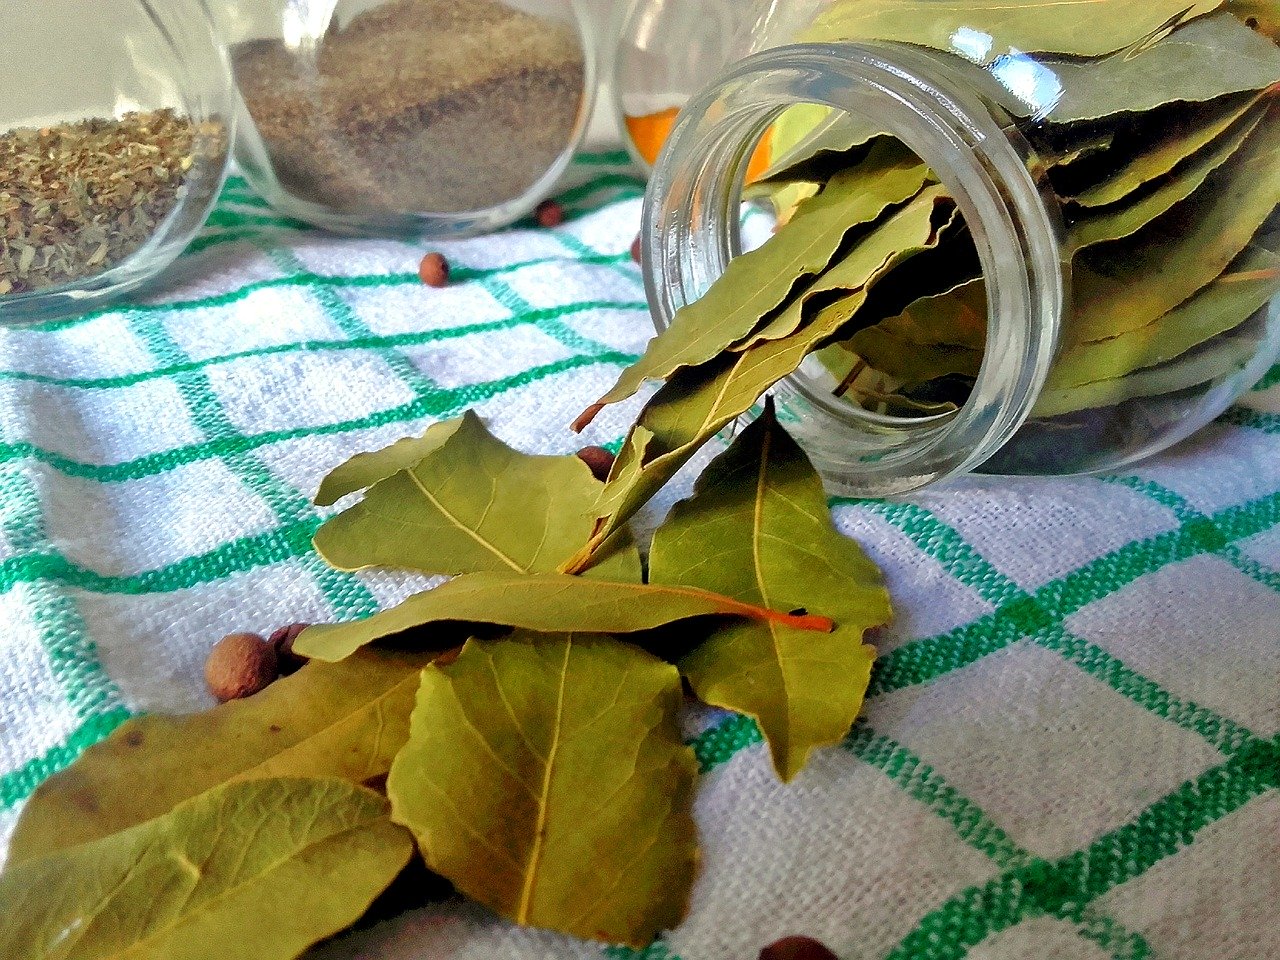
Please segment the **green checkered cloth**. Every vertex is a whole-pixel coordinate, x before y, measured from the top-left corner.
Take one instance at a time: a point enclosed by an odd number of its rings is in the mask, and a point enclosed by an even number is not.
[[[689,717],[689,735],[704,770],[697,809],[705,860],[688,921],[647,951],[625,951],[516,928],[465,902],[433,907],[319,948],[317,958],[750,960],[764,943],[795,932],[819,937],[845,958],[1010,958],[1256,960],[1280,957],[1280,431],[1279,367],[1268,386],[1190,442],[1123,475],[1059,480],[971,478],[894,503],[834,501],[835,518],[884,567],[900,619],[875,639],[881,651],[863,721],[788,787],[777,783],[751,721],[707,710]],[[233,178],[207,228],[146,301],[0,334],[0,843],[35,786],[134,713],[206,708],[200,668],[209,645],[228,631],[365,616],[422,586],[415,577],[332,572],[311,552],[310,536],[326,514],[309,503],[321,475],[345,458],[475,407],[505,440],[534,452],[569,452],[580,442],[564,426],[634,358],[650,334],[640,273],[627,254],[638,225],[640,186],[618,153],[580,156],[566,225],[445,244],[457,283],[438,291],[417,281],[420,244],[335,238],[278,217]],[[606,412],[589,441],[616,444],[636,410],[632,404]],[[684,475],[662,504],[691,488]]]

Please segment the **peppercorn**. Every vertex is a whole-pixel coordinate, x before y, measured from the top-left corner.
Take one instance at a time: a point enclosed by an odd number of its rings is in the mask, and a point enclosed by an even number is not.
[[[565,220],[565,210],[561,204],[553,200],[545,200],[537,206],[535,213],[535,218],[540,227],[551,228],[562,225]]]
[[[246,698],[263,690],[279,676],[279,667],[276,649],[260,635],[251,633],[233,633],[221,639],[211,650],[205,665],[205,677],[210,692],[221,702]]]
[[[616,458],[608,449],[598,446],[587,446],[578,451],[577,455],[591,470],[596,479],[602,481],[606,480],[612,468]]]
[[[637,235],[632,244],[630,250],[631,257],[634,262],[638,264],[642,263],[642,243],[641,236]]]
[[[448,285],[450,276],[450,265],[446,258],[439,252],[430,252],[424,256],[420,264],[419,273],[420,278],[425,285],[436,288],[442,288]]]
[[[296,623],[278,629],[269,636],[268,641],[275,650],[279,665],[279,672],[281,676],[288,676],[300,669],[306,662],[306,658],[294,653],[293,646],[300,633],[310,625],[305,623]]]
[[[838,960],[836,954],[818,940],[804,936],[787,936],[766,947],[760,952],[759,960]]]

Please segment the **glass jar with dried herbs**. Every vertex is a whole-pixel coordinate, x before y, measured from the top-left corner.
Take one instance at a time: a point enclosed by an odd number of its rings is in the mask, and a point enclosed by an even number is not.
[[[48,0],[42,3],[11,4],[4,14],[5,55],[11,80],[0,103],[0,322],[26,322],[86,310],[126,293],[155,276],[181,252],[204,221],[228,167],[232,95],[230,74],[203,0],[172,0],[158,7],[141,0]]]
[[[1115,469],[1184,438],[1222,412],[1276,362],[1280,349],[1280,23],[1274,3],[1162,0],[988,0],[960,5],[939,0],[831,0],[813,5],[804,26],[758,36],[762,50],[734,66],[683,110],[651,181],[642,238],[647,281],[659,336],[601,403],[620,401],[647,379],[667,381],[644,409],[618,469],[667,469],[769,391],[836,491],[884,496],[967,471],[1055,474]],[[765,204],[778,220],[766,243],[744,253],[743,198]],[[767,168],[747,184],[754,155],[767,152]],[[774,3],[746,4],[742,15],[756,18]]]
[[[278,0],[232,0],[221,7],[242,107],[237,159],[254,187],[279,210],[324,227],[345,232],[448,236],[473,233],[506,225],[534,208],[559,178],[584,134],[593,96],[593,50],[584,40],[575,0],[332,0],[323,4]]]

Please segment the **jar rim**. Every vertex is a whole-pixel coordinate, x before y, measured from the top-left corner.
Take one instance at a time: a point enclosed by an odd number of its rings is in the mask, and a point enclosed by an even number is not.
[[[748,161],[763,132],[789,105],[817,104],[874,120],[879,128],[902,141],[929,165],[955,200],[974,237],[988,293],[987,349],[970,397],[956,413],[921,420],[868,415],[820,396],[794,374],[772,388],[782,405],[797,414],[791,428],[833,491],[850,496],[888,496],[973,470],[1003,446],[1029,416],[1056,353],[1070,280],[1057,201],[1031,174],[1030,150],[998,110],[932,55],[900,43],[800,43],[773,48],[744,59],[686,106],[654,171],[643,212],[642,247],[647,289],[655,326],[664,330],[680,307],[700,297],[742,249],[739,215]]]

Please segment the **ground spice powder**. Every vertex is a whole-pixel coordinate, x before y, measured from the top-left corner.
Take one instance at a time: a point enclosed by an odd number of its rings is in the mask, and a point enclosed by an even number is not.
[[[221,158],[227,150],[225,127],[219,120],[200,124],[167,110],[129,113],[118,119],[97,118],[40,128],[17,128],[0,135],[0,297],[67,285],[101,273],[121,263],[151,239],[176,206],[193,188],[193,181],[208,180],[207,190],[216,189],[216,178],[207,177],[211,157]]]
[[[238,85],[280,184],[295,197],[344,212],[421,212],[458,213],[482,210],[521,197],[567,148],[583,102],[585,71],[581,42],[569,24],[533,16],[491,0],[394,0],[329,31],[317,44],[291,48],[279,40],[255,40],[235,46],[232,57]]]

